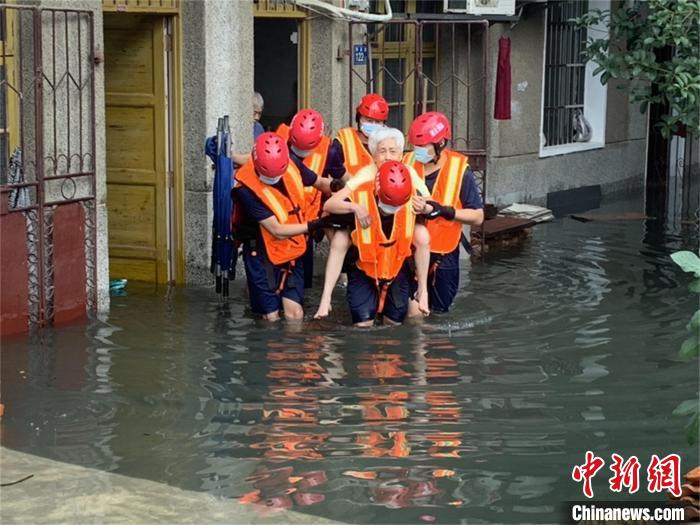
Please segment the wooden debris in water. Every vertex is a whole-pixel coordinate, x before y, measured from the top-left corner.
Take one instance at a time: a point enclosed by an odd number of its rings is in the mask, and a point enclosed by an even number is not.
[[[607,213],[606,213],[594,213],[571,214],[570,217],[575,220],[582,222],[601,221],[625,221],[655,219],[654,217],[649,217],[642,213],[638,212]]]

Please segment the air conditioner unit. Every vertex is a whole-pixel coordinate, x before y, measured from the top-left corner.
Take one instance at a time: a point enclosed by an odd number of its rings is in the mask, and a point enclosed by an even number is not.
[[[347,8],[360,11],[367,12],[369,9],[369,0],[347,0]],[[331,3],[333,2],[328,2]]]
[[[443,8],[444,12],[462,13],[480,16],[497,15],[504,15],[511,16],[515,14],[515,0],[444,0]]]

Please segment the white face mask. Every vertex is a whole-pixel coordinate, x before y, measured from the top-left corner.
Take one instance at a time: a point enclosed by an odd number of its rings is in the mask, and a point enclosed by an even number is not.
[[[299,149],[292,145],[291,144],[291,149],[293,153],[295,153],[298,157],[302,158],[306,158],[307,157],[311,154],[313,150],[303,150]]]
[[[268,185],[274,185],[278,183],[281,179],[282,177],[281,175],[276,177],[269,177],[262,175],[259,176],[260,181]]]
[[[378,201],[378,206],[381,211],[385,214],[388,215],[392,215],[396,213],[397,213],[400,208],[400,206],[394,206],[387,204],[383,203],[382,201]]]

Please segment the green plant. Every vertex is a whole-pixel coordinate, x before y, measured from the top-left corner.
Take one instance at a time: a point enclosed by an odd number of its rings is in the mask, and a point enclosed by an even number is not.
[[[700,401],[696,394],[696,398],[683,401],[674,409],[673,414],[680,416],[691,416],[687,427],[688,431],[687,436],[688,442],[692,445],[697,442],[700,429]],[[688,251],[680,251],[672,254],[671,258],[683,271],[693,273],[695,278],[689,286],[689,290],[694,293],[700,293],[700,258],[695,253]],[[684,359],[691,359],[700,355],[700,308],[692,316],[686,328],[691,332],[691,336],[682,343],[679,356]]]
[[[665,138],[684,129],[696,136],[700,133],[700,57],[697,50],[700,46],[700,2],[696,0],[648,0],[613,10],[593,10],[576,20],[578,26],[587,28],[600,23],[609,27],[609,39],[595,38],[596,32],[590,30],[583,59],[598,64],[595,74],[601,73],[601,81],[604,85],[612,78],[622,81],[621,87],[629,89],[631,101],[639,103],[641,112],[645,112],[650,103],[668,103],[668,112],[662,116],[658,125]],[[670,59],[658,60],[656,51],[671,47]]]

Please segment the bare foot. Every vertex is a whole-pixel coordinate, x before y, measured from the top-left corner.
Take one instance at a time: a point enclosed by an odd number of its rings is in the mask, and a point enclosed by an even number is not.
[[[313,318],[316,319],[321,319],[329,316],[329,315],[332,310],[332,308],[330,304],[323,302],[319,305],[319,306],[316,313],[314,314]]]
[[[425,316],[428,316],[430,313],[428,293],[426,291],[422,293],[418,293],[416,299],[417,299],[419,311]]]

